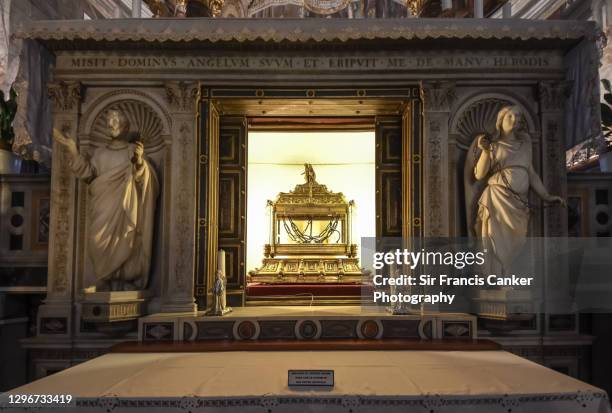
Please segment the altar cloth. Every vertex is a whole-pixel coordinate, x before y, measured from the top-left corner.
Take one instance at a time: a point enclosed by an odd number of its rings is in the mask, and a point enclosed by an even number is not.
[[[96,412],[253,412],[264,413],[287,412],[344,412],[349,413],[382,412],[421,412],[425,413],[468,412],[473,413],[564,412],[607,413],[612,412],[606,393],[600,389],[504,351],[300,351],[260,352],[239,352],[193,353],[114,353],[105,355],[10,391],[11,394],[70,394],[77,398],[77,406],[61,411]],[[289,369],[335,370],[335,387],[326,390],[288,388],[287,377]]]

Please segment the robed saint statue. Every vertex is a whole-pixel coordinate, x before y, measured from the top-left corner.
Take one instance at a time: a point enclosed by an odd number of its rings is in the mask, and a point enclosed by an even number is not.
[[[506,106],[499,110],[496,121],[496,130],[491,134],[479,134],[472,143],[467,155],[465,169],[465,181],[468,231],[474,236],[482,240],[483,246],[493,253],[497,263],[492,269],[495,273],[502,274],[507,272],[526,241],[530,214],[533,207],[529,202],[528,196],[530,189],[546,203],[558,203],[565,206],[565,200],[548,192],[534,168],[532,162],[532,143],[529,135],[524,129],[523,113],[518,106]]]
[[[109,110],[107,116],[110,141],[107,145],[96,148],[90,157],[80,154],[75,141],[56,129],[53,130],[54,139],[66,148],[71,160],[70,165],[74,175],[88,183],[88,207],[87,247],[96,279],[96,291],[128,291],[146,289],[150,269],[156,200],[159,192],[159,185],[156,173],[150,162],[144,157],[144,147],[142,142],[129,143],[127,139],[130,129],[129,121],[121,111]]]

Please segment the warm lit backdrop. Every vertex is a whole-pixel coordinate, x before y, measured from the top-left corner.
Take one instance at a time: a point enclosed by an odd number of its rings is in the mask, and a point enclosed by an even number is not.
[[[360,246],[360,237],[375,236],[375,132],[250,132],[248,140],[248,190],[247,213],[247,272],[261,265],[264,244],[268,242],[268,217],[266,207],[267,199],[274,200],[279,192],[290,192],[296,185],[304,182],[303,163],[312,163],[318,182],[327,185],[329,190],[343,193],[348,201],[354,200],[356,205],[353,218],[353,242]]]

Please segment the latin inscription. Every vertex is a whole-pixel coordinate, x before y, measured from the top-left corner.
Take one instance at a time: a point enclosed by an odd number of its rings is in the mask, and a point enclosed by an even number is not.
[[[498,69],[543,69],[560,68],[563,63],[560,56],[550,54],[530,55],[526,53],[521,55],[471,55],[443,56],[445,54],[424,56],[413,55],[403,56],[330,56],[326,57],[314,56],[293,56],[289,57],[261,56],[183,56],[179,57],[149,56],[122,56],[92,57],[58,56],[58,70],[102,70],[106,69],[159,70],[225,70],[292,71],[296,70],[307,71],[330,71],[413,70],[439,70]]]

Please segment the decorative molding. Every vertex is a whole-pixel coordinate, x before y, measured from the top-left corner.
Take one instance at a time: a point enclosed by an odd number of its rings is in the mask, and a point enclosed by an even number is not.
[[[425,204],[423,209],[426,211],[424,232],[426,236],[440,237],[448,235],[448,224],[449,220],[448,213],[449,195],[448,184],[449,180],[448,167],[448,137],[451,106],[456,98],[454,82],[440,81],[442,82],[421,82],[421,97],[424,109],[424,131],[423,152],[425,159],[425,165],[433,166],[424,170],[424,179],[426,183],[424,187]]]
[[[246,310],[239,306],[232,315],[221,317],[206,317],[196,314],[187,317],[184,313],[161,313],[141,318],[138,335],[141,340],[158,340],[157,336],[169,339],[176,326],[183,326],[176,332],[176,340],[186,342],[208,342],[212,340],[263,340],[278,339],[294,341],[305,341],[323,339],[413,339],[430,340],[452,338],[477,339],[476,317],[468,314],[439,314],[424,318],[413,314],[393,315],[384,311],[378,314],[372,313],[366,318],[347,314],[337,317],[333,317],[315,314],[311,316],[298,315],[292,316],[266,317],[255,320],[243,315]]]
[[[571,94],[573,82],[569,81],[563,81],[561,82],[541,82],[538,84],[539,98],[542,111],[546,112],[563,111],[565,108],[565,104],[567,99]]]
[[[335,409],[341,411],[355,411],[355,409],[366,411],[395,411],[405,409],[425,409],[425,411],[437,411],[441,408],[458,412],[465,412],[477,410],[488,411],[518,411],[523,407],[528,410],[539,410],[552,403],[561,410],[575,411],[581,408],[594,409],[609,402],[606,392],[586,390],[569,393],[518,396],[506,395],[481,395],[455,396],[423,395],[419,397],[363,396],[290,396],[286,395],[281,397],[263,396],[228,397],[219,398],[209,397],[160,398],[154,397],[147,399],[118,397],[110,395],[97,398],[78,398],[75,405],[83,411],[97,411],[101,409],[108,411],[129,409],[135,411],[140,410],[147,411],[153,408],[169,411],[205,411],[209,410],[233,412],[239,409],[244,412],[275,411],[324,410]]]
[[[146,303],[144,299],[137,298],[125,300],[120,300],[113,302],[90,302],[86,301],[82,303],[81,320],[87,322],[106,323],[119,321],[134,320],[143,315]]]
[[[450,25],[447,19],[419,19],[391,18],[377,20],[375,25],[367,19],[246,19],[240,20],[210,19],[204,24],[198,19],[107,19],[82,21],[35,21],[24,24],[16,33],[17,38],[48,40],[137,41],[156,43],[170,41],[178,42],[201,41],[217,42],[228,41],[248,42],[257,41],[269,42],[344,41],[366,39],[374,41],[381,39],[405,40],[422,39],[465,39],[476,40],[509,39],[521,41],[550,39],[554,40],[569,39],[578,40],[598,34],[596,22],[574,21],[513,20],[511,24],[505,19],[482,19],[476,22],[470,19],[454,19]]]
[[[442,198],[446,196],[442,183],[443,179],[440,168],[435,166],[447,161],[442,159],[442,146],[440,134],[441,130],[441,125],[439,120],[430,120],[428,123],[429,131],[427,164],[432,166],[428,171],[428,186],[427,197],[429,209],[427,207],[428,221],[428,235],[436,237],[444,236],[442,227],[443,215],[441,205]]]
[[[52,174],[51,223],[54,227],[50,241],[53,245],[53,267],[50,268],[49,275],[52,280],[52,291],[55,293],[65,293],[68,285],[68,270],[70,258],[69,241],[72,228],[71,200],[73,192],[71,188],[73,180],[69,166],[71,160],[65,148],[59,145],[55,145],[55,152],[54,163],[57,162],[57,166]],[[73,129],[70,121],[64,121],[60,128],[62,132],[69,134]]]
[[[63,335],[67,334],[68,330],[68,319],[64,317],[41,317],[40,320],[39,329],[41,334],[56,334]]]
[[[192,273],[194,244],[193,229],[193,215],[195,204],[191,202],[194,198],[191,167],[192,163],[186,161],[194,152],[191,135],[192,130],[188,122],[185,121],[181,124],[179,132],[180,133],[177,144],[180,145],[180,158],[181,160],[178,173],[178,187],[175,212],[177,216],[175,226],[176,226],[177,242],[175,254],[176,258],[174,268],[175,284],[177,291],[183,291],[187,286],[192,284],[193,280],[187,278],[191,278]]]
[[[48,84],[48,96],[53,99],[55,111],[69,111],[77,109],[82,97],[82,86],[80,82],[76,81],[61,81],[59,82]]]
[[[566,187],[565,166],[565,154],[563,141],[560,137],[560,127],[559,122],[555,119],[549,119],[545,126],[545,151],[546,156],[545,181],[548,191],[553,194],[564,196]],[[547,209],[545,214],[547,223],[546,236],[561,236],[566,235],[567,227],[567,221],[562,219],[564,215],[561,207],[556,206]]]
[[[450,107],[456,98],[456,95],[454,87],[454,82],[441,81],[439,82],[421,82],[421,98],[423,101],[425,112],[450,112]]]
[[[153,341],[170,340],[174,340],[174,323],[163,322],[161,323],[143,323],[141,326],[141,332],[139,335],[142,341]]]
[[[166,95],[167,100],[173,111],[188,112],[195,111],[199,97],[199,90],[200,88],[198,82],[170,81],[165,83]]]

